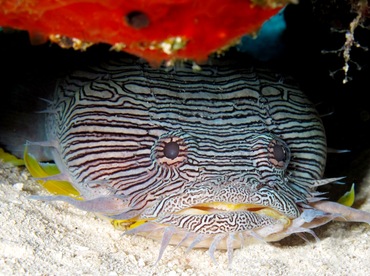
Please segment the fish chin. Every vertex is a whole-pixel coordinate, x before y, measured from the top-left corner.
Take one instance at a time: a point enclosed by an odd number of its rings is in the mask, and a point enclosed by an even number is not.
[[[285,231],[301,213],[293,200],[288,199],[286,195],[277,193],[276,190],[264,188],[252,191],[247,185],[226,185],[215,187],[204,185],[185,189],[182,193],[172,194],[157,200],[137,217],[129,220],[115,222],[121,223],[119,228],[125,228],[127,234],[136,234],[148,236],[155,239],[163,239],[168,244],[180,244],[190,247],[227,248],[241,246],[245,240],[250,238],[268,241],[270,236]],[[284,206],[275,204],[280,200],[284,200]],[[232,241],[224,242],[232,235]]]
[[[296,218],[291,219],[284,215],[273,209],[261,206],[253,206],[246,204],[239,204],[235,205],[228,203],[208,203],[184,209],[174,214],[167,215],[151,220],[145,221],[139,225],[134,223],[130,230],[126,231],[126,234],[136,234],[158,240],[162,240],[157,262],[160,260],[168,244],[185,246],[190,250],[194,248],[207,248],[212,260],[215,261],[214,254],[216,249],[226,249],[230,263],[232,259],[233,250],[258,241],[267,242],[277,241],[293,234],[297,234],[306,240],[304,233],[310,233],[317,241],[318,239],[314,232],[310,229],[326,223],[338,216],[312,208],[306,209]]]
[[[311,229],[326,223],[338,217],[338,215],[306,205],[298,203],[285,192],[265,186],[258,189],[252,189],[250,185],[232,183],[216,186],[203,183],[202,185],[194,185],[185,189],[181,192],[165,196],[156,200],[139,215],[129,220],[120,221],[126,230],[125,234],[136,234],[158,240],[162,240],[159,260],[168,244],[186,246],[189,250],[193,248],[207,248],[213,260],[213,254],[216,249],[227,249],[230,261],[233,249],[258,241],[267,242],[277,241],[293,234],[297,234],[305,239],[304,233],[308,233],[318,240],[317,236]]]
[[[186,246],[190,250],[194,248],[207,248],[211,258],[215,263],[214,253],[216,249],[225,249],[227,252],[229,263],[231,263],[234,249],[257,242],[271,242],[278,241],[295,233],[306,241],[305,233],[311,234],[318,242],[319,239],[311,229],[327,223],[341,216],[340,214],[330,213],[309,206],[301,211],[300,215],[295,218],[289,218],[275,210],[267,207],[248,204],[234,204],[218,202],[201,204],[181,210],[175,214],[170,214],[151,220],[132,225],[132,227],[125,234],[136,234],[158,240],[162,240],[157,262],[160,260],[168,244]]]
[[[212,260],[215,261],[214,255],[215,249],[226,249],[228,253],[230,263],[232,258],[233,249],[250,243],[256,240],[267,241],[269,236],[283,231],[291,224],[291,220],[285,216],[280,214],[275,210],[269,208],[252,206],[255,211],[248,211],[249,204],[241,204],[235,205],[228,203],[209,203],[191,207],[180,211],[175,214],[170,214],[162,216],[152,220],[145,221],[133,221],[128,230],[124,234],[136,234],[158,240],[162,240],[157,262],[160,260],[168,244],[185,246],[190,250],[194,248],[207,248]]]
[[[171,226],[176,228],[180,228],[192,233],[196,233],[204,235],[216,235],[228,233],[246,233],[252,236],[257,236],[264,239],[273,233],[279,232],[288,227],[291,223],[291,219],[270,208],[247,204],[238,204],[236,207],[229,203],[212,203],[208,204],[203,204],[182,210],[176,214],[172,214],[157,218],[153,222],[163,225]],[[225,208],[219,209],[214,208],[215,205],[220,206],[226,206],[229,210]]]

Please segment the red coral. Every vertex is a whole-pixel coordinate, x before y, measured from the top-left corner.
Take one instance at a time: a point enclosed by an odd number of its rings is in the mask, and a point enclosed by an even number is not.
[[[40,34],[65,47],[71,47],[83,49],[94,43],[104,42],[113,45],[116,49],[125,51],[145,58],[151,61],[158,61],[179,58],[188,58],[200,61],[204,59],[211,53],[231,44],[243,35],[255,31],[265,20],[278,11],[276,3],[289,2],[284,0],[277,1],[269,0],[265,1],[257,0],[148,0],[87,0],[83,1],[75,0],[5,0],[0,2],[0,26],[28,30],[33,37],[39,38]]]

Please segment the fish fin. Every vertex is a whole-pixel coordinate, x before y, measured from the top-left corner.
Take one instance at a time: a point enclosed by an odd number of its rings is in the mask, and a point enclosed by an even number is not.
[[[21,166],[25,165],[25,164],[24,160],[20,159],[13,155],[4,151],[1,147],[0,150],[0,158],[3,162],[11,164],[15,166]]]
[[[164,230],[163,236],[160,249],[157,260],[156,261],[154,265],[155,266],[156,266],[162,257],[165,250],[169,244],[173,235],[174,235],[175,231],[176,231],[174,227],[166,227]]]
[[[199,243],[203,240],[205,239],[205,235],[203,234],[199,234],[197,235],[196,235],[194,239],[190,245],[188,247],[186,251],[186,253],[188,253]]]
[[[32,196],[29,198],[34,200],[49,201],[61,201],[66,202],[82,210],[103,214],[110,214],[123,211],[121,210],[126,207],[126,202],[120,198],[114,196],[109,196],[96,198],[89,200],[84,200],[80,197],[81,198],[73,198],[67,195],[68,196],[61,195],[56,196]]]
[[[221,241],[222,240],[226,237],[226,234],[222,233],[223,234],[218,234],[213,238],[212,242],[209,247],[208,252],[214,264],[217,265],[217,262],[214,256],[215,250],[216,252],[217,247]]]
[[[231,266],[233,254],[233,249],[234,249],[233,245],[235,238],[234,233],[230,233],[227,238],[227,249],[228,261],[228,265]]]
[[[315,202],[309,204],[311,205],[304,209],[300,216],[292,220],[288,228],[287,227],[282,236],[279,232],[276,236],[280,238],[279,239],[295,234],[302,238],[303,240],[308,241],[308,240],[304,234],[308,234],[312,235],[317,242],[320,240],[312,229],[328,223],[329,222],[336,219],[336,218],[341,217],[341,214],[328,212],[326,212],[330,210],[322,210],[313,206],[319,202]]]
[[[150,233],[158,230],[163,228],[163,226],[156,223],[150,222],[146,222],[148,223],[143,223],[136,227],[130,227],[132,228],[124,232],[125,235],[134,235],[143,232],[148,232]]]
[[[351,152],[351,150],[345,149],[336,149],[328,147],[327,149],[327,153],[332,153],[336,154],[349,153]]]
[[[186,240],[190,238],[191,235],[192,237],[193,233],[189,232],[188,231],[178,243],[175,248],[175,249],[182,245]]]
[[[355,184],[353,183],[350,190],[345,193],[344,195],[339,198],[337,202],[346,206],[351,207],[353,204],[355,200]]]
[[[340,184],[337,182],[339,181],[345,178],[346,177],[336,177],[338,178],[333,178],[321,179],[315,180],[312,186],[311,186],[312,188],[315,187],[323,186],[324,185],[335,182],[336,184]]]
[[[370,213],[368,212],[352,208],[344,205],[337,202],[326,201],[322,201],[320,202],[316,202],[311,204],[313,207],[319,210],[332,214],[336,215],[337,216],[332,219],[339,221],[362,222],[369,223],[370,225]]]
[[[24,155],[24,161],[25,165],[29,171],[32,176],[39,179],[38,181],[46,190],[52,194],[58,195],[62,195],[76,198],[80,197],[80,193],[75,189],[71,183],[67,181],[55,180],[43,180],[39,178],[47,178],[60,173],[60,172],[56,165],[52,163],[39,163],[33,155],[28,152],[28,148],[25,146]]]

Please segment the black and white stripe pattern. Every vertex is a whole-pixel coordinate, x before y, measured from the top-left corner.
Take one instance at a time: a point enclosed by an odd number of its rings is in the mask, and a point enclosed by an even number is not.
[[[116,61],[85,71],[76,72],[59,83],[48,121],[49,138],[58,144],[57,156],[64,172],[69,174],[75,186],[86,200],[114,194],[128,199],[127,208],[141,213],[146,207],[154,206],[165,197],[182,191],[187,187],[201,187],[202,183],[209,185],[249,185],[251,190],[267,188],[275,192],[270,194],[264,192],[261,198],[272,196],[277,190],[285,201],[304,202],[310,195],[312,182],[323,174],[326,155],[325,137],[321,122],[311,104],[289,79],[263,71],[239,66],[233,69],[222,65],[203,66],[201,72],[193,72],[190,64],[172,68],[152,68],[144,62],[129,59]],[[286,168],[275,167],[269,160],[268,148],[274,138],[285,142],[290,153]],[[163,158],[163,143],[172,139],[181,142],[179,156],[171,162]]]

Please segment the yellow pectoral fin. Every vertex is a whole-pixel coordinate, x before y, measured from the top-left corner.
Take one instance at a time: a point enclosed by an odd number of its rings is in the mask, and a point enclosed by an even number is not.
[[[0,159],[4,161],[5,163],[9,163],[15,166],[23,166],[25,164],[24,160],[18,158],[11,154],[7,153],[1,148],[0,149]]]
[[[60,171],[56,165],[57,164],[51,163],[38,163],[41,167],[47,174],[48,176],[55,175],[59,174],[60,172]]]
[[[49,192],[56,195],[63,195],[75,198],[80,198],[80,195],[78,191],[72,186],[70,182],[66,181],[62,181],[54,180],[43,181],[39,180],[38,182]]]
[[[350,191],[346,192],[343,196],[338,199],[338,203],[339,203],[348,207],[351,207],[353,204],[355,200],[355,184],[353,183],[351,188]]]
[[[39,163],[28,151],[27,147],[26,146],[24,153],[24,159],[25,165],[32,176],[38,178],[47,177],[51,175],[46,172]]]
[[[24,163],[27,168],[32,176],[36,178],[41,178],[48,177],[54,175],[61,173],[60,172],[56,165],[51,163],[39,163],[28,151],[26,146],[24,153]],[[73,187],[71,183],[67,181],[55,180],[38,180],[39,183],[49,192],[56,195],[62,195],[69,196],[75,198],[81,197],[80,196],[79,192]]]

